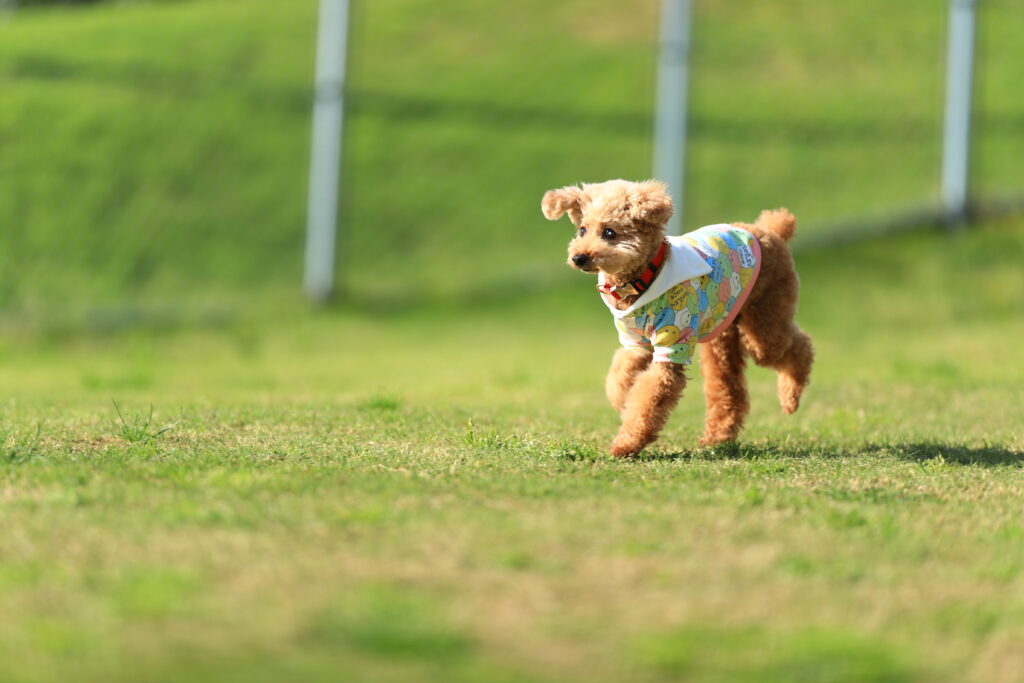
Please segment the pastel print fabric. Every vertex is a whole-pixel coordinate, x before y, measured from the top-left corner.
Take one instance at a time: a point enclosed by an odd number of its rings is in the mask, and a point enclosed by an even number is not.
[[[624,317],[614,319],[622,346],[654,347],[653,362],[691,363],[695,343],[711,340],[730,324],[740,310],[756,279],[761,263],[759,242],[748,231],[732,226],[710,226],[684,235],[683,240],[698,252],[712,270],[707,274],[680,282],[655,299]]]

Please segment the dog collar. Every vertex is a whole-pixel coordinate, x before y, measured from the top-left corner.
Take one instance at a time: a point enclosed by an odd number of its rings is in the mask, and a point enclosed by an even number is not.
[[[663,240],[653,260],[649,262],[647,268],[641,276],[627,283],[615,286],[605,283],[597,285],[598,291],[620,301],[625,297],[641,294],[647,290],[657,275],[664,260],[667,249],[667,242]]]

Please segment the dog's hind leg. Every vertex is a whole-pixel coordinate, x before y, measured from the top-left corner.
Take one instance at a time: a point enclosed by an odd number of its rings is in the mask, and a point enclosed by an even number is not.
[[[808,383],[813,363],[814,352],[810,337],[794,323],[792,327],[792,342],[788,350],[773,366],[778,371],[778,395],[783,412],[790,415],[798,409],[801,396],[805,387]]]
[[[745,375],[745,360],[738,329],[735,324],[725,329],[720,335],[711,341],[699,345],[701,355],[700,366],[704,381],[704,391],[706,406],[705,431],[700,443],[706,446],[736,440],[750,407]]]
[[[612,362],[607,375],[605,385],[607,398],[614,409],[621,412],[625,403],[626,396],[633,385],[638,374],[645,370],[650,364],[652,356],[652,349],[640,347],[620,347],[613,356]]]
[[[767,314],[757,308],[745,310],[740,318],[739,325],[743,346],[758,365],[775,369],[778,373],[778,395],[783,412],[790,414],[797,410],[802,393],[809,381],[814,355],[811,338],[795,324],[789,311],[770,310]]]

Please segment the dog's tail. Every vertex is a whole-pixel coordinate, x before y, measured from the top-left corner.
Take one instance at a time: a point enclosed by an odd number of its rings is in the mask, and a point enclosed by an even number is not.
[[[786,208],[780,208],[773,210],[765,210],[761,212],[756,221],[755,225],[775,234],[784,240],[789,242],[796,230],[797,225],[795,216]]]

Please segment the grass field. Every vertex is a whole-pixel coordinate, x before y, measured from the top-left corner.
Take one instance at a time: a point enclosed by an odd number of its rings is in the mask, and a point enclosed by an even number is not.
[[[817,342],[818,364],[800,413],[781,416],[770,372],[751,370],[753,412],[739,446],[697,450],[703,412],[698,372],[659,444],[630,462],[604,456],[617,422],[601,391],[616,334],[588,279],[562,266],[569,225],[544,222],[537,203],[549,186],[648,173],[657,1],[355,1],[343,253],[347,299],[321,311],[299,303],[315,0],[193,0],[0,13],[0,674],[0,683],[172,681],[888,681],[1001,683],[1020,680],[1024,665],[1024,307],[1024,219],[987,220],[957,234],[926,230],[877,242],[797,252],[803,287],[799,321]],[[788,204],[812,238],[836,217],[878,213],[935,198],[942,89],[944,2],[697,2],[687,223],[752,219],[762,207]],[[1022,187],[1024,176],[1019,73],[1024,13],[1014,0],[981,2],[974,189],[983,200]]]
[[[301,276],[316,0],[204,0],[0,14],[0,175],[5,190],[0,206],[0,322],[82,324],[127,306],[162,315],[182,309],[218,312],[294,301]],[[542,191],[569,183],[649,175],[658,1],[577,0],[482,3],[472,0],[375,0],[355,3],[348,122],[343,282],[354,295],[405,296],[411,287],[431,298],[456,297],[544,280],[563,285],[570,275],[549,276],[547,255],[562,245],[562,235],[537,216]],[[763,208],[784,203],[801,217],[805,236],[848,216],[878,215],[937,198],[945,38],[945,5],[932,0],[823,3],[810,0],[767,2],[713,0],[697,4],[686,225],[753,218]],[[980,5],[977,125],[973,184],[981,198],[1016,191],[1024,184],[1024,146],[1018,66],[1024,58],[1024,12],[1016,0],[988,0]],[[400,263],[383,283],[371,278],[381,258]],[[472,261],[481,251],[504,257],[481,270]]]
[[[779,415],[769,373],[752,372],[754,409],[744,442],[736,449],[695,450],[703,406],[695,382],[658,446],[636,461],[615,461],[602,454],[616,424],[601,395],[602,375],[615,335],[587,280],[542,295],[402,311],[366,307],[219,328],[141,331],[111,336],[6,337],[0,355],[0,382],[9,392],[0,409],[6,431],[0,462],[0,680],[15,682],[167,680],[389,680],[1014,681],[1024,666],[1023,366],[1020,361],[1023,221],[993,223],[953,236],[926,233],[799,257],[805,290],[800,320],[818,342],[819,363],[803,409],[791,419]]]

